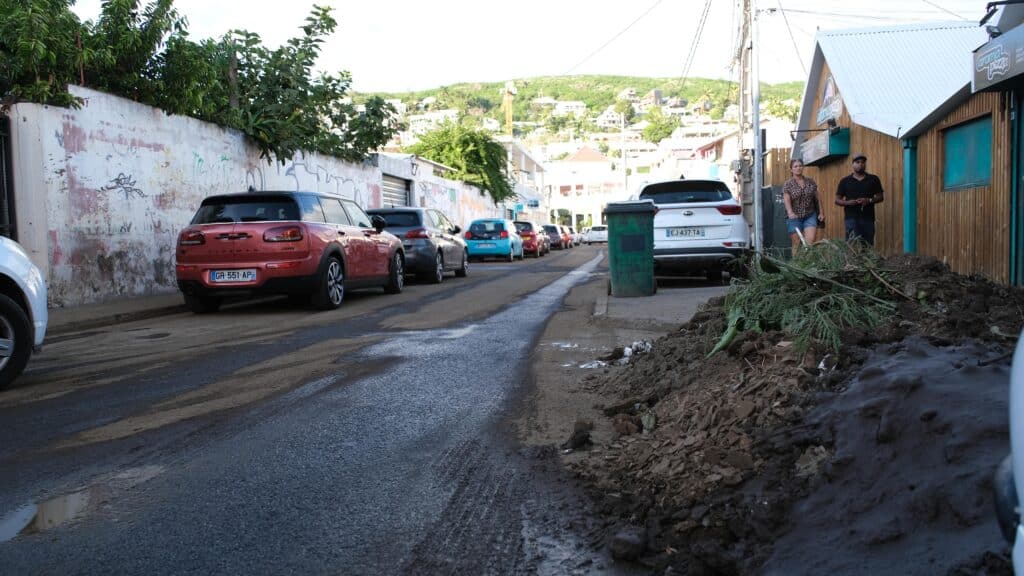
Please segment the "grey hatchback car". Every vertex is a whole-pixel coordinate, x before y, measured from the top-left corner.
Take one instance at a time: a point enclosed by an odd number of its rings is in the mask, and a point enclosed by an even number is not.
[[[385,221],[386,230],[399,238],[402,242],[405,253],[405,270],[434,283],[442,282],[447,271],[453,271],[457,277],[466,277],[468,270],[468,254],[465,241],[460,235],[461,228],[453,223],[439,210],[427,208],[406,207],[396,208],[367,209],[367,214],[381,216]]]

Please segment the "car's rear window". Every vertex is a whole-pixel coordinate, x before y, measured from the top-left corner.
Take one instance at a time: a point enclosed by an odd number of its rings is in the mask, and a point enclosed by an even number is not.
[[[421,220],[419,212],[370,212],[371,215],[377,215],[383,217],[387,227],[406,227],[421,226]]]
[[[476,221],[471,224],[470,231],[486,232],[503,231],[505,230],[503,222],[497,221]]]
[[[543,227],[546,232],[551,232],[558,233],[559,231],[557,227],[553,225],[544,225]]]
[[[292,200],[287,198],[249,197],[233,197],[231,198],[213,198],[205,200],[200,207],[193,219],[192,224],[228,223],[245,222],[280,221],[291,221],[300,219],[298,205]]]
[[[731,193],[723,183],[712,181],[674,181],[651,184],[644,188],[640,195],[640,199],[649,199],[658,204],[719,202],[732,199]]]
[[[606,226],[593,226],[591,229],[591,231],[597,232],[598,231],[604,231],[606,230]]]
[[[517,232],[532,232],[534,229],[532,223],[528,222],[514,222]]]

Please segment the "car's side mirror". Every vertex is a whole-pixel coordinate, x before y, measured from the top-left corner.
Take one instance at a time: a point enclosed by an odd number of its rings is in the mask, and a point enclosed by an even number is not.
[[[386,225],[386,220],[382,217],[378,215],[373,215],[371,218],[371,222],[374,229],[379,233],[385,229]]]
[[[462,230],[460,226],[458,225],[454,225],[451,230],[452,235],[453,234],[459,234]]]

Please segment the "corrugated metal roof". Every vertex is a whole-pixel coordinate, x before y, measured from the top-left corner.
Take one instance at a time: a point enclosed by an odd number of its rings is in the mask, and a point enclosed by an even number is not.
[[[813,128],[815,110],[811,110],[820,87],[816,82],[824,61],[828,64],[845,108],[855,123],[895,137],[907,136],[923,130],[952,106],[968,96],[972,69],[972,50],[987,40],[987,33],[974,22],[952,22],[824,31],[818,33],[810,78],[815,79],[815,85],[807,84],[798,124],[802,129]]]

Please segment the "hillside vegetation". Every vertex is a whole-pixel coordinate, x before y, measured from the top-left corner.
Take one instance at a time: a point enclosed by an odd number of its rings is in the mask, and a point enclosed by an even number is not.
[[[579,100],[586,104],[591,115],[600,114],[607,106],[615,104],[618,94],[628,88],[633,88],[640,98],[653,89],[661,89],[663,98],[679,97],[691,104],[709,102],[711,117],[720,117],[728,105],[738,101],[739,83],[724,80],[697,78],[688,78],[684,85],[681,78],[660,78],[596,75],[527,78],[514,81],[517,92],[513,104],[513,120],[543,122],[548,111],[531,105],[532,100],[539,97],[549,97],[559,100]],[[456,109],[465,114],[503,119],[503,112],[501,108],[504,82],[462,83],[422,91],[394,93],[361,93],[353,96],[356,102],[360,103],[374,96],[400,100],[413,109],[417,103],[428,97],[436,97],[435,109]],[[761,90],[763,100],[767,102],[798,101],[803,93],[803,81],[771,85],[763,84]]]

